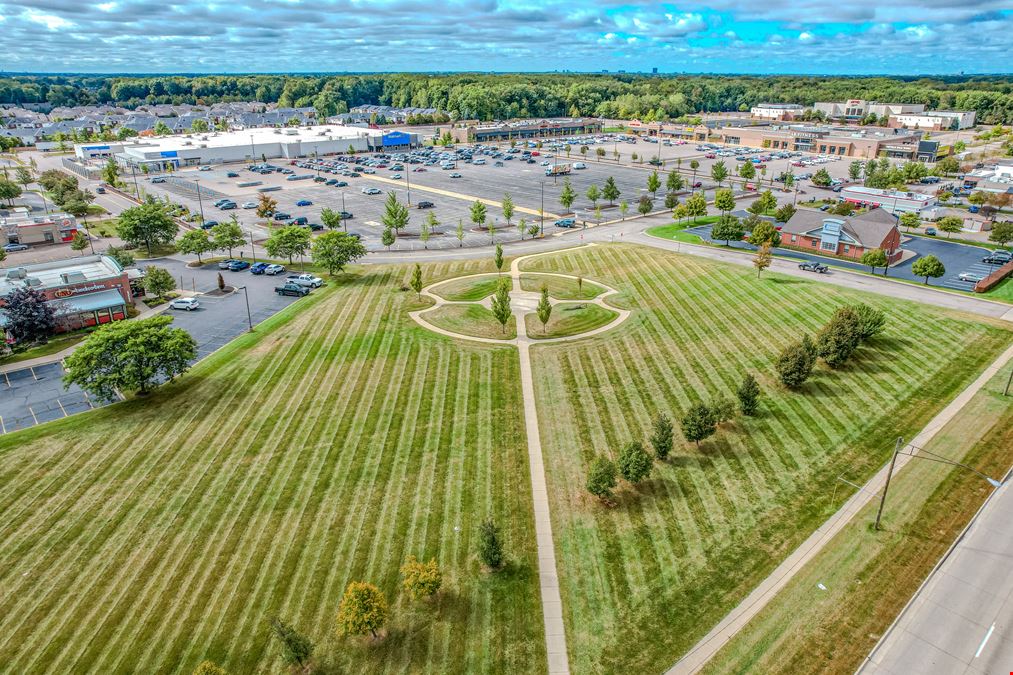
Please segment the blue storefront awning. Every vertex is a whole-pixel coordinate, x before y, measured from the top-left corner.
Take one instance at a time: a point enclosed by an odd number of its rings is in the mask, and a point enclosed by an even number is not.
[[[92,311],[114,307],[126,304],[119,290],[113,289],[109,289],[101,291],[70,298],[62,298],[51,302],[57,303],[68,312],[81,312]]]

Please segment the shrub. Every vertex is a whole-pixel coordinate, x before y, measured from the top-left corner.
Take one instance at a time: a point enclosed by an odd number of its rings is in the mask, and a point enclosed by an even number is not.
[[[427,563],[419,562],[414,556],[410,556],[400,569],[403,579],[403,587],[413,600],[425,597],[430,597],[438,591],[442,584],[442,574],[434,557]]]
[[[639,441],[631,441],[620,451],[618,461],[618,469],[623,478],[633,484],[639,483],[649,475],[652,465],[652,459]]]
[[[617,483],[617,469],[615,463],[603,456],[600,456],[595,459],[590,468],[586,487],[589,492],[603,501],[608,501],[612,495],[612,491],[615,487]]]
[[[481,523],[479,533],[479,556],[482,563],[491,569],[497,569],[502,566],[504,557],[503,552],[502,545],[499,538],[499,529],[491,519]]]
[[[781,383],[790,388],[796,388],[802,385],[810,376],[815,363],[815,349],[810,347],[811,341],[805,340],[788,345],[780,354],[775,364]]]
[[[850,307],[841,307],[835,311],[828,323],[818,332],[816,339],[817,354],[831,367],[837,368],[845,364],[861,342],[861,323],[858,313]]]

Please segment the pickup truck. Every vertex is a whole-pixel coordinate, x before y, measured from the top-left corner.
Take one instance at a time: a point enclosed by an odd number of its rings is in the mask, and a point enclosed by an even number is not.
[[[815,261],[804,261],[799,264],[799,270],[810,271],[818,273],[825,273],[829,271],[828,266]]]
[[[289,275],[286,279],[286,283],[293,283],[302,286],[315,288],[323,285],[324,281],[320,278],[313,275],[303,273],[305,274]]]
[[[285,296],[303,297],[309,294],[311,290],[308,286],[304,286],[294,283],[287,283],[283,285],[275,287],[275,291],[278,295]]]

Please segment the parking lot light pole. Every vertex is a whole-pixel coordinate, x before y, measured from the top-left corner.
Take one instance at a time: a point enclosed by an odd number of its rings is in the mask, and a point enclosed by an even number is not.
[[[251,254],[253,259],[253,263],[256,264],[257,261],[256,258],[254,239],[252,229],[249,234],[250,234],[251,250]]]
[[[407,191],[406,197],[408,206],[411,206],[410,193],[410,176],[411,170],[408,170],[406,166],[405,176]]]
[[[342,211],[345,211],[345,194],[344,190],[341,194],[342,202]],[[346,228],[347,230],[347,225]]]
[[[136,166],[131,162],[131,170],[134,184],[135,188],[135,196],[140,203],[141,198],[136,178]]]
[[[544,238],[544,188],[545,182],[540,180],[540,187],[541,198],[539,214],[540,224],[540,237]]]
[[[249,304],[247,286],[243,286],[239,287],[244,293],[244,295],[248,317],[249,332],[253,332],[252,317]]]
[[[200,187],[200,178],[194,178],[199,205],[199,209],[201,220],[202,230],[205,220],[202,203],[202,199]]]

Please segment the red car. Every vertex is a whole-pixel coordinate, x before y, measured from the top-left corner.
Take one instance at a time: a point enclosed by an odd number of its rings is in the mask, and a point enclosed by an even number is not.
[[[714,153],[707,153],[705,156],[705,158],[712,159],[716,159],[716,154]]]
[[[531,154],[531,156],[538,156],[541,154],[537,151],[533,151],[529,154]]]
[[[702,186],[702,182],[698,181],[691,186],[694,188],[701,188]]]

